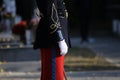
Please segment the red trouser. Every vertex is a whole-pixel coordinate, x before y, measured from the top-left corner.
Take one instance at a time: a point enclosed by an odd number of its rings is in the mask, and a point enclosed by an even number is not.
[[[51,48],[49,48],[45,49],[47,48],[42,48],[41,51],[41,63],[42,67],[41,76],[41,80],[64,80],[64,56],[62,56],[58,53],[60,53],[59,49]]]

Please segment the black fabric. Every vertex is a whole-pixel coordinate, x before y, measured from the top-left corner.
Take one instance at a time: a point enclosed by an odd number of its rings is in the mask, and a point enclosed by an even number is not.
[[[80,30],[80,34],[83,42],[84,41],[88,41],[89,31],[89,25],[92,12],[92,0],[76,0],[76,9],[79,22]]]
[[[62,33],[60,29],[56,29],[58,30],[54,33],[53,34],[53,38],[55,42],[60,41],[62,41],[64,38]]]
[[[51,19],[52,5],[54,1],[54,3],[58,13],[57,15],[58,15],[60,24],[59,28],[60,27],[61,27],[61,31],[66,42],[67,42],[68,46],[69,47],[70,47],[70,43],[69,40],[70,42],[68,35],[68,31],[67,26],[68,28],[68,24],[65,14],[65,8],[66,10],[64,3],[63,5],[63,0],[36,0],[38,7],[41,13],[43,13],[44,17],[41,19],[37,29],[36,32],[35,40],[34,45],[34,49],[43,48],[54,46],[58,45],[57,44],[56,38],[58,37],[52,37],[54,36],[53,32],[51,35],[51,32],[55,29],[51,29],[50,26],[52,24],[54,24],[53,20]],[[62,13],[64,17],[62,18],[60,18],[58,14],[59,14],[59,13],[61,14]],[[55,15],[53,17],[56,19],[55,17],[57,16]],[[55,14],[55,12],[53,13]]]

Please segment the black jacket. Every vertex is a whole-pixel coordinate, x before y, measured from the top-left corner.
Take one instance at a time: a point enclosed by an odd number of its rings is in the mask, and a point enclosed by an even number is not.
[[[38,8],[43,15],[36,30],[36,33],[34,45],[34,49],[43,48],[48,48],[53,46],[57,46],[58,43],[57,42],[63,39],[65,39],[65,40],[69,48],[70,46],[70,41],[68,33],[68,22],[66,16],[66,8],[64,3],[63,0],[36,0],[36,1]]]

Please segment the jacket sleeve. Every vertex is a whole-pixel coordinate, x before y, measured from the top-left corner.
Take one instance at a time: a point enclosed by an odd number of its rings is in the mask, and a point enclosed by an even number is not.
[[[66,11],[65,2],[64,4],[63,0],[55,0],[58,2],[53,3],[52,6],[52,10],[51,19],[53,22],[54,23],[50,26],[51,32],[49,33],[51,33],[56,42],[58,42],[64,39],[63,33],[62,32],[62,28],[65,26],[61,26],[60,18],[66,18]]]

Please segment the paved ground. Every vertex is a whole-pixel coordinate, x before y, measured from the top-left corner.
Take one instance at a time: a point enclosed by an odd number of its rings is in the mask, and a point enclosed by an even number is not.
[[[67,76],[71,79],[69,80],[120,80],[120,71],[98,71],[100,72],[96,71],[94,71],[88,72],[90,71],[85,71],[83,72],[67,72]],[[0,73],[0,80],[40,80],[40,73],[38,72],[34,72],[36,73],[32,72],[16,72],[18,73],[14,72],[10,72],[6,73]]]
[[[80,47],[86,47],[91,48],[94,52],[95,50],[96,54],[103,57],[108,61],[115,64],[116,65],[120,67],[120,39],[115,38],[110,36],[107,36],[103,37],[98,37],[90,38],[90,43],[82,43],[80,42],[80,38],[75,38],[71,39],[72,41],[72,43],[73,47],[77,47],[75,46]]]
[[[90,48],[96,52],[97,54],[98,55],[103,56],[101,57],[107,58],[105,59],[113,63],[119,67],[120,67],[120,40],[115,38],[109,37],[96,37],[94,38],[90,38],[90,43],[80,43],[80,38],[73,38],[71,39],[73,47],[86,47]],[[34,62],[28,61],[30,62],[12,62],[5,64],[0,65],[1,70],[2,68],[3,68],[7,70],[9,72],[2,72],[2,70],[1,71],[0,76],[0,80],[41,80],[39,79],[40,77],[40,62],[38,61],[32,61]],[[67,72],[67,75],[73,80],[120,80],[120,70],[115,70],[111,71],[90,71],[74,72]]]

